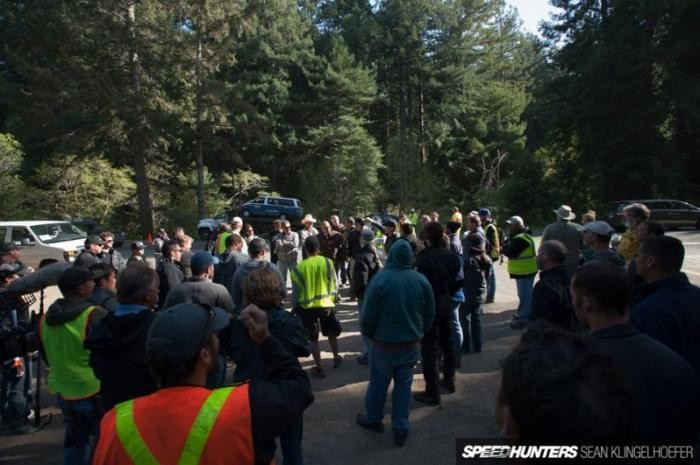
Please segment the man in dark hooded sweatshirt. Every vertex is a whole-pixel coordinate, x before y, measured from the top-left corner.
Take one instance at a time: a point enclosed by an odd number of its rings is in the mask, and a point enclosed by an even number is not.
[[[100,390],[100,382],[95,376],[89,364],[89,352],[83,348],[84,338],[92,334],[98,321],[105,315],[106,310],[87,301],[95,286],[93,272],[82,266],[73,266],[61,274],[58,281],[58,286],[64,298],[58,300],[51,305],[39,325],[40,350],[50,369],[48,379],[48,388],[51,393],[56,394],[65,421],[64,464],[88,464],[94,442],[99,432],[99,422],[103,412],[98,397]]]
[[[119,403],[155,392],[159,388],[147,366],[146,351],[146,336],[155,315],[152,309],[157,305],[159,294],[159,278],[156,272],[144,264],[134,264],[125,268],[119,276],[117,283],[117,296],[118,304],[115,309],[99,322],[86,339],[84,345],[90,352],[90,363],[96,376],[101,382],[103,401],[107,410]]]
[[[364,428],[380,433],[385,429],[382,422],[387,391],[392,379],[394,383],[392,397],[392,426],[396,446],[401,447],[405,444],[409,428],[410,397],[414,366],[419,359],[418,343],[431,328],[435,314],[435,303],[432,288],[425,276],[412,270],[413,252],[408,241],[396,241],[392,246],[385,268],[371,280],[364,294],[360,323],[362,335],[372,339],[372,348],[369,353],[370,377],[365,398],[365,414],[358,415],[356,422]]]

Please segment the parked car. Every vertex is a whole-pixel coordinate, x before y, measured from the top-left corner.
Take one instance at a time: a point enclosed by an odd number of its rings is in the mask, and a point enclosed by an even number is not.
[[[263,196],[244,203],[240,208],[240,214],[244,219],[250,217],[280,218],[283,217],[292,222],[296,220],[300,220],[303,216],[303,209],[300,201],[295,198],[268,196]]]
[[[84,246],[86,236],[85,232],[68,222],[64,221],[42,220],[44,221],[12,221],[0,222],[0,241],[13,244],[21,250],[21,259],[26,265],[37,268],[42,259],[49,258],[73,262]]]
[[[197,229],[199,237],[203,240],[208,240],[211,235],[214,231],[218,230],[221,224],[229,222],[234,215],[229,211],[222,211],[210,218],[200,219],[198,223]]]
[[[625,228],[624,223],[623,210],[625,206],[634,203],[641,203],[647,206],[651,212],[650,220],[660,223],[667,229],[675,229],[681,227],[694,227],[700,230],[700,208],[683,201],[670,199],[647,199],[645,200],[627,200],[612,202],[611,207],[603,219],[617,230],[622,232]]]
[[[121,231],[114,230],[103,225],[91,219],[74,219],[69,221],[88,235],[98,235],[106,230],[113,234],[114,242],[114,247],[117,248],[121,247],[127,239],[126,233]]]

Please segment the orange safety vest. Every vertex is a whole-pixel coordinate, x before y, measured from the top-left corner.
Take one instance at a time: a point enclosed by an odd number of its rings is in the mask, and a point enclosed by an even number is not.
[[[100,437],[95,453],[93,465],[205,465],[255,464],[248,383],[237,386],[210,390],[203,387],[182,386],[166,388],[152,394],[119,404],[105,415],[101,423]]]

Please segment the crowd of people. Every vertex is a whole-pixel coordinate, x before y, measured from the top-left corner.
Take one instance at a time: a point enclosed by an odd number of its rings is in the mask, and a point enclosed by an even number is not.
[[[507,231],[499,229],[488,207],[464,214],[452,207],[449,221],[440,224],[438,212],[418,216],[415,210],[378,222],[372,218],[331,216],[320,222],[308,213],[298,226],[283,218],[272,222],[267,241],[236,216],[216,232],[201,251],[192,250],[193,239],[178,227],[171,237],[159,229],[154,244],[157,262],[153,269],[145,259],[143,242],[133,242],[128,260],[114,246],[111,232],[88,237],[83,251],[57,281],[63,297],[51,305],[38,326],[40,352],[49,365],[48,389],[56,395],[65,420],[65,464],[97,464],[201,462],[269,463],[275,454],[275,438],[279,438],[284,464],[302,464],[303,412],[314,400],[309,379],[297,359],[312,356],[315,365],[307,372],[318,379],[327,377],[319,341],[321,333],[328,341],[334,371],[344,364],[338,341],[343,329],[335,310],[342,297],[357,304],[363,348],[355,360],[368,368],[364,408],[355,423],[370,431],[382,434],[385,403],[392,380],[391,424],[395,446],[402,447],[409,438],[411,399],[433,406],[458,389],[456,374],[466,354],[483,352],[485,339],[481,322],[484,306],[495,302],[497,281],[494,265],[507,259],[507,271],[516,284],[518,304],[509,326],[527,330],[504,362],[496,416],[505,437],[525,439],[659,439],[697,441],[700,426],[700,291],[682,272],[684,245],[650,220],[648,208],[637,203],[624,208],[627,230],[618,238],[613,228],[588,211],[581,226],[573,222],[577,215],[565,204],[554,211],[557,221],[545,228],[539,246],[520,215],[506,219]],[[2,420],[20,432],[29,432],[26,403],[22,404],[15,368],[3,365]],[[7,243],[0,252],[0,287],[34,271],[20,263],[18,248]],[[420,363],[426,389],[411,394],[416,364]]]

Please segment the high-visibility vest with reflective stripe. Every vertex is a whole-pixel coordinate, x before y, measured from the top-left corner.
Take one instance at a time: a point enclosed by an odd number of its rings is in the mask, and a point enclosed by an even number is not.
[[[107,413],[102,420],[100,438],[95,453],[93,465],[194,465],[255,464],[248,384],[212,390],[201,387],[186,386],[163,389],[153,394],[119,404]]]
[[[220,255],[224,254],[227,250],[226,243],[226,239],[233,234],[231,233],[233,232],[223,232],[219,234],[219,237],[217,241],[217,249],[218,255]]]
[[[303,308],[307,309],[314,308],[329,308],[334,306],[337,289],[336,278],[333,260],[317,255],[305,259],[295,267],[291,274],[291,278],[297,289],[297,304]]]
[[[68,400],[76,400],[90,397],[98,393],[100,389],[100,383],[89,364],[90,352],[83,347],[90,316],[96,307],[86,305],[86,308],[73,320],[61,324],[53,325],[46,324],[45,317],[40,322],[40,336],[50,368],[48,378],[48,388],[51,393],[57,394]]]
[[[508,263],[508,270],[509,274],[517,276],[525,276],[534,274],[538,271],[536,259],[536,252],[534,240],[528,233],[520,233],[513,238],[515,239],[520,238],[528,242],[528,247],[515,258],[509,258]]]

